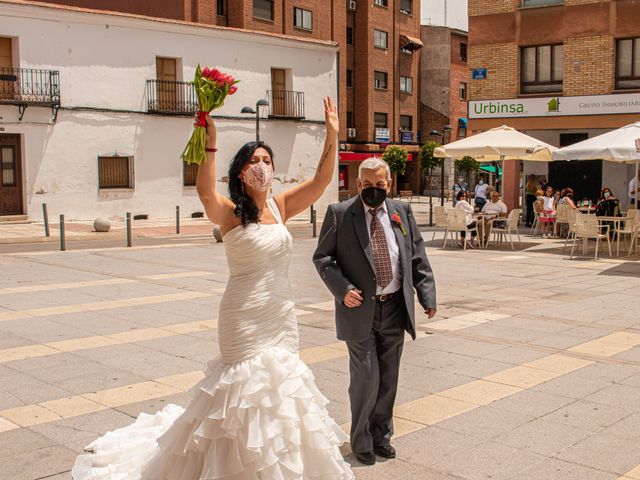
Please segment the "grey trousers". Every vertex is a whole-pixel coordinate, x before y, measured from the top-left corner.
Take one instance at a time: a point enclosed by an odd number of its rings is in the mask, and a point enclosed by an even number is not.
[[[407,319],[407,313],[403,294],[400,290],[390,301],[376,304],[373,326],[368,338],[360,341],[347,341],[350,363],[350,377],[349,394],[352,418],[350,436],[351,450],[357,453],[371,452],[375,446],[389,445],[393,432],[393,409],[397,390],[400,362],[404,340],[404,330]]]

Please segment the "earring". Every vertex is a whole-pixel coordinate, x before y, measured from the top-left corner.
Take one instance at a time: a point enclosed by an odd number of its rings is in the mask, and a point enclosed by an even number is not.
[[[245,195],[245,193],[244,182],[241,182],[241,184],[242,194]]]

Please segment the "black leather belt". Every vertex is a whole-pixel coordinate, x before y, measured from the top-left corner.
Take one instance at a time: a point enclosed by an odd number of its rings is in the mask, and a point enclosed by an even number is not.
[[[392,300],[396,295],[399,291],[398,289],[397,291],[390,293],[378,295],[375,296],[376,301],[382,303]]]

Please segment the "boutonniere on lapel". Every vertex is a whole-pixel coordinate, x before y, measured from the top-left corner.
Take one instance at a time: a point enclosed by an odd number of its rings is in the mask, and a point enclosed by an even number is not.
[[[397,211],[392,214],[391,218],[394,223],[400,228],[404,236],[407,236],[407,233],[402,223],[401,218]]]

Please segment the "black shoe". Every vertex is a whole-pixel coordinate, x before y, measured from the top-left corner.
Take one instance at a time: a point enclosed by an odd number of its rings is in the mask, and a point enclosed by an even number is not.
[[[395,448],[390,445],[383,445],[375,447],[374,448],[374,452],[379,456],[384,458],[391,459],[396,457],[396,452]]]
[[[361,463],[367,465],[374,465],[376,462],[376,458],[373,452],[367,452],[359,453],[353,452],[357,460]]]

